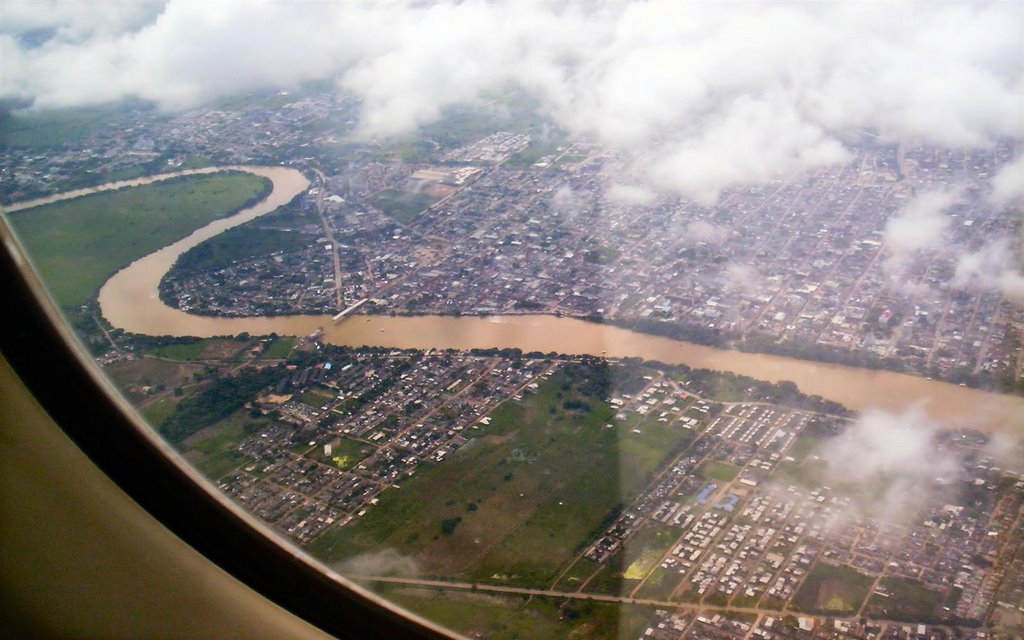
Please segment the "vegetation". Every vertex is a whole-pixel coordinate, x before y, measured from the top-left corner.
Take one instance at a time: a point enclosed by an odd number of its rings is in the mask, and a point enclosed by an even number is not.
[[[158,399],[139,411],[150,425],[157,427],[163,423],[175,411],[175,403],[173,398],[167,397]]]
[[[158,429],[170,441],[176,443],[236,411],[248,402],[262,390],[277,381],[283,375],[277,367],[260,369],[244,368],[232,377],[224,377],[215,379],[210,386],[193,396],[186,398],[179,402],[174,413]]]
[[[708,480],[712,480],[720,482],[730,482],[735,478],[740,469],[735,465],[713,460],[708,460],[701,464],[697,471],[700,476]]]
[[[193,272],[219,269],[241,260],[254,257],[267,255],[275,252],[295,250],[301,248],[308,243],[308,237],[299,232],[265,228],[248,225],[244,225],[221,233],[189,250],[180,256],[172,268],[171,273]]]
[[[238,445],[265,424],[266,419],[254,420],[244,411],[236,411],[225,419],[217,422],[191,436],[181,444],[185,456],[192,464],[209,478],[216,480],[249,460],[249,459],[238,451]]]
[[[275,337],[263,351],[259,357],[266,360],[273,359],[283,359],[288,357],[295,345],[297,338],[288,336],[282,337]]]
[[[435,197],[422,193],[410,193],[395,189],[386,189],[372,198],[372,203],[385,214],[402,223],[407,223],[413,220],[424,210],[436,201]]]
[[[791,609],[807,613],[824,615],[835,614],[848,614],[858,611],[873,583],[873,579],[846,566],[835,566],[819,561],[807,576],[794,596]]]
[[[478,431],[474,441],[441,465],[419,468],[415,476],[381,495],[379,504],[357,521],[343,528],[330,530],[312,544],[311,552],[328,561],[388,548],[414,556],[429,573],[514,584],[549,585],[591,537],[617,515],[623,500],[644,485],[659,465],[689,436],[684,430],[642,429],[639,435],[626,426],[606,427],[614,414],[605,401],[610,386],[610,369],[603,361],[569,365],[521,402],[507,402],[492,413],[492,424]],[[448,535],[441,528],[444,520],[462,518]],[[437,535],[412,535],[433,530]],[[476,504],[475,510],[466,509],[468,503]]]
[[[510,640],[527,638],[539,640],[553,640],[567,638],[585,638],[597,640],[615,640],[621,637],[637,637],[651,614],[648,608],[580,600],[564,600],[542,597],[524,598],[475,592],[386,587],[380,592],[383,596],[399,605],[469,637],[485,637],[491,640]]]
[[[109,107],[83,107],[81,108],[33,111],[18,111],[0,117],[0,147],[58,147],[88,137],[106,125],[110,111]]]
[[[601,265],[608,265],[615,261],[619,256],[620,252],[617,248],[609,246],[601,246],[594,249],[586,251],[583,256],[585,261],[589,263]]]
[[[150,351],[150,355],[170,360],[184,362],[206,360],[229,360],[236,359],[249,343],[249,339],[215,338],[198,339],[194,338],[188,338],[180,341],[155,347]]]
[[[941,621],[935,612],[943,600],[943,593],[929,589],[916,580],[889,577],[882,579],[879,583],[880,589],[888,593],[888,597],[876,593],[871,596],[866,611],[867,615],[888,619],[905,621],[937,623]]]
[[[332,456],[331,461],[339,469],[344,470],[350,468],[362,460],[374,450],[374,447],[365,443],[346,438],[342,438],[332,446]]]
[[[93,298],[106,280],[129,263],[171,243],[213,220],[223,217],[263,197],[270,187],[268,180],[247,174],[218,174],[175,178],[148,185],[95,194],[9,214],[10,219],[44,281],[59,304],[66,307],[78,307]]]

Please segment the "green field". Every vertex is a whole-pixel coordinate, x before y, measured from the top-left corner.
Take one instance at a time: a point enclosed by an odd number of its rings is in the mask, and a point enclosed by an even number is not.
[[[713,460],[706,460],[697,470],[697,474],[707,480],[711,480],[725,483],[730,482],[734,479],[739,472],[740,468],[735,465]]]
[[[214,481],[248,460],[247,458],[237,451],[237,446],[256,429],[263,421],[250,419],[246,412],[237,412],[227,418],[202,430],[183,441],[182,450],[185,457],[206,476]]]
[[[56,301],[64,307],[76,307],[90,301],[109,277],[131,262],[181,238],[212,220],[226,216],[262,194],[270,185],[262,178],[246,174],[220,174],[184,177],[143,186],[96,194],[9,214],[11,222]]]
[[[379,193],[372,198],[372,203],[385,214],[401,223],[407,223],[413,220],[425,209],[437,200],[428,194],[414,194],[395,189],[388,189]]]
[[[851,614],[859,609],[873,583],[873,578],[860,573],[853,569],[845,566],[833,566],[819,561],[807,576],[794,596],[791,605],[792,610],[808,613],[829,614]]]
[[[578,591],[585,581],[597,572],[601,568],[600,564],[586,557],[580,557],[559,580],[555,587],[555,590],[566,592],[571,592]]]
[[[523,598],[493,595],[480,592],[439,591],[423,589],[386,587],[381,594],[397,604],[468,637],[479,637],[491,640],[553,640],[567,638],[611,640],[638,636],[652,613],[648,608],[578,600],[565,601],[547,598]]]
[[[937,609],[943,600],[943,593],[926,588],[923,584],[917,581],[903,578],[883,578],[879,583],[879,587],[889,593],[890,597],[872,594],[866,610],[866,614],[896,620],[916,622],[935,618]]]
[[[802,461],[811,453],[819,448],[826,439],[805,433],[801,433],[794,441],[785,455],[793,457],[796,461]]]
[[[322,406],[335,398],[334,394],[321,387],[316,387],[305,391],[300,395],[299,400],[305,404],[317,410]]]
[[[249,345],[248,341],[223,338],[206,338],[204,339],[195,339],[190,342],[182,342],[155,347],[150,351],[150,355],[168,360],[183,362],[206,360],[233,360]]]
[[[112,109],[100,107],[86,107],[71,109],[28,111],[19,111],[0,119],[0,147],[51,147],[62,146],[89,136],[105,124],[113,113]]]
[[[175,406],[174,398],[170,397],[164,397],[148,405],[144,408],[140,410],[141,415],[145,418],[148,423],[157,428],[161,424],[174,412]]]
[[[147,397],[140,387],[147,386],[157,390],[170,389],[193,382],[193,376],[202,370],[202,365],[166,361],[153,358],[139,358],[139,359],[117,362],[103,369],[115,382],[129,400],[137,403]]]
[[[678,585],[680,581],[680,575],[673,569],[666,569],[659,566],[652,571],[638,594],[639,597],[661,600],[667,600]]]
[[[297,340],[295,337],[277,337],[267,346],[259,356],[260,359],[282,359],[287,357],[291,352]]]
[[[773,481],[784,484],[795,484],[807,487],[818,487],[824,485],[828,465],[823,460],[811,460],[801,464],[790,462],[780,462],[770,476]]]
[[[379,505],[354,524],[327,532],[311,545],[311,552],[331,563],[356,554],[392,548],[413,557],[432,574],[527,585],[548,585],[622,503],[624,495],[633,495],[685,436],[681,429],[673,437],[652,429],[640,434],[605,427],[612,415],[609,405],[583,391],[593,378],[585,366],[575,364],[572,370],[553,377],[522,402],[509,402],[493,414],[495,419],[471,443],[442,464],[423,470],[382,495]],[[447,531],[443,522],[458,519]],[[586,407],[566,409],[579,403]]]
[[[340,469],[343,470],[350,468],[362,460],[373,452],[375,447],[371,445],[346,438],[341,438],[340,441],[333,446],[332,455],[332,463]]]
[[[255,226],[250,223],[221,233],[191,249],[180,256],[171,271],[184,272],[205,271],[223,268],[236,261],[266,255],[280,251],[291,251],[302,248],[311,242],[311,237],[299,232],[265,228]]]

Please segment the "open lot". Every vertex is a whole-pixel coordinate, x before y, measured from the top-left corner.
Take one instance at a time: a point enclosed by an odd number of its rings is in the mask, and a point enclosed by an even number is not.
[[[151,350],[151,355],[169,360],[180,361],[215,360],[228,360],[235,357],[247,346],[249,342],[219,338],[209,338],[207,339],[200,339],[190,343],[172,344],[156,347]]]
[[[186,459],[212,480],[216,480],[243,463],[248,459],[237,451],[237,446],[264,422],[265,418],[251,419],[245,411],[240,411],[194,434],[183,441],[181,448]]]
[[[728,463],[712,460],[708,460],[701,464],[697,471],[700,476],[708,480],[712,480],[720,482],[730,482],[735,478],[739,471],[739,467]]]
[[[943,599],[943,593],[929,589],[918,581],[902,578],[883,578],[879,583],[879,587],[889,594],[888,598],[875,593],[870,598],[866,611],[868,615],[897,620],[917,621],[927,619],[936,615],[936,610]]]
[[[137,403],[149,396],[146,387],[153,391],[172,389],[183,384],[192,383],[194,374],[202,371],[203,366],[197,364],[167,361],[154,358],[142,358],[133,360],[118,362],[103,369],[117,384],[130,401]]]
[[[644,607],[572,600],[564,601],[546,598],[523,598],[469,592],[387,587],[382,594],[394,602],[469,637],[480,637],[495,640],[522,638],[541,640],[569,638],[584,638],[602,640],[635,637],[640,633],[652,612]]]
[[[408,223],[418,216],[422,211],[434,203],[437,199],[425,193],[410,193],[395,189],[388,189],[377,194],[372,200],[374,205],[378,207],[383,213],[402,223]]]
[[[793,598],[791,609],[808,613],[833,614],[848,614],[858,611],[873,582],[872,578],[845,566],[835,566],[820,562],[814,566]]]
[[[391,549],[413,557],[429,573],[505,583],[546,586],[599,529],[603,520],[629,495],[633,495],[685,436],[682,429],[673,434],[652,428],[638,434],[621,427],[608,427],[613,412],[604,401],[583,391],[590,378],[582,371],[577,379],[560,373],[523,401],[506,403],[493,413],[494,421],[471,443],[445,463],[423,471],[383,494],[379,505],[354,524],[328,532],[312,544],[311,552],[330,562],[362,553]]]

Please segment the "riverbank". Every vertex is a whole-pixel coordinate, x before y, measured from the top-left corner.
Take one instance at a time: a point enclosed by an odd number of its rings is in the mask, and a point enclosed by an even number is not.
[[[818,395],[856,410],[878,408],[897,412],[919,404],[933,418],[951,426],[961,425],[984,430],[1024,430],[1024,398],[995,394],[905,374],[714,348],[633,331],[610,325],[590,323],[575,318],[533,315],[481,317],[419,316],[353,316],[335,325],[330,316],[286,316],[251,318],[213,318],[191,315],[163,304],[158,295],[158,284],[180,254],[223,231],[273,211],[307,189],[310,182],[297,170],[284,167],[229,167],[270,178],[274,188],[265,200],[226,219],[219,220],[164,248],[138,260],[116,274],[100,289],[99,302],[103,316],[115,327],[141,334],[204,337],[244,333],[306,336],[322,329],[324,341],[341,345],[429,349],[514,348],[531,351],[573,353],[645,359],[736,373],[773,382],[790,379],[806,394]]]

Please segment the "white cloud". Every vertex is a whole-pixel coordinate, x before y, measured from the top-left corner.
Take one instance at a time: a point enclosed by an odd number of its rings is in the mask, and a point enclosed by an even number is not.
[[[723,272],[725,288],[731,291],[735,291],[746,294],[759,292],[762,282],[761,274],[751,265],[742,263],[733,262],[728,264]]]
[[[1024,197],[1024,153],[1002,167],[992,179],[991,199],[996,205],[1003,206],[1018,202]]]
[[[839,141],[852,131],[869,128],[891,141],[914,137],[928,143],[977,146],[998,138],[1024,136],[1024,68],[1020,44],[1024,39],[1024,4],[969,2],[923,6],[915,3],[718,3],[653,0],[623,3],[421,2],[306,2],[173,0],[147,3],[13,2],[0,7],[0,98],[33,97],[39,106],[91,104],[135,95],[173,109],[194,105],[218,95],[259,88],[287,88],[306,80],[329,78],[361,97],[360,134],[370,138],[402,133],[437,118],[448,105],[474,102],[493,91],[516,86],[532,95],[555,122],[572,133],[589,135],[635,159],[636,174],[658,186],[712,204],[724,188],[743,183],[763,183],[804,168],[843,161],[847,154]],[[39,46],[23,43],[25,31],[50,28],[56,35]]]
[[[925,253],[939,249],[943,246],[950,223],[950,217],[944,212],[956,201],[960,191],[946,189],[926,192],[917,195],[892,217],[887,222],[883,232],[883,243],[888,255],[883,266],[890,279],[891,285],[908,293],[916,291],[920,287],[906,279],[907,272],[914,261],[923,257]]]
[[[657,198],[657,194],[647,187],[633,184],[625,184],[617,183],[611,185],[607,190],[606,197],[612,201],[625,204],[640,205],[649,205],[655,202]]]
[[[727,239],[730,233],[729,229],[721,226],[717,226],[709,222],[702,220],[697,220],[689,223],[686,227],[684,233],[685,238],[691,242],[706,242],[712,244],[717,244],[722,242]]]
[[[899,519],[918,506],[941,485],[952,483],[962,477],[961,461],[954,453],[942,447],[937,438],[939,428],[918,406],[899,415],[878,410],[865,412],[841,434],[825,442],[816,453],[826,462],[825,484],[845,495],[852,496],[867,514],[888,519]]]
[[[996,290],[1009,300],[1019,305],[1024,305],[1024,274],[1020,270],[1010,240],[1003,238],[985,245],[976,251],[963,253],[959,255],[952,283],[953,286],[968,289]]]

